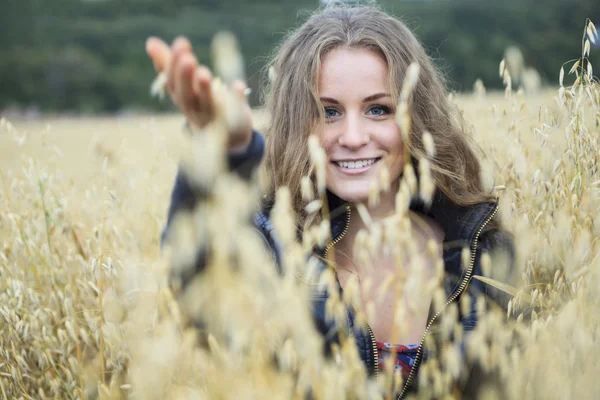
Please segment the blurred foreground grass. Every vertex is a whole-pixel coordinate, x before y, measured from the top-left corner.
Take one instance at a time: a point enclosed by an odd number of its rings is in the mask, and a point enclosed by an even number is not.
[[[142,116],[115,118],[60,118],[35,121],[3,120],[0,130],[0,398],[120,398],[132,393],[138,398],[213,398],[240,395],[241,388],[211,388],[210,373],[193,367],[205,359],[182,363],[191,339],[171,325],[160,324],[164,314],[178,322],[179,314],[166,287],[167,261],[160,256],[159,237],[164,223],[181,144],[183,119],[180,115]],[[508,99],[501,93],[459,95],[456,100],[488,157],[484,177],[489,186],[501,186],[501,206],[508,227],[515,231],[520,281],[514,283],[538,310],[531,323],[520,323],[527,348],[518,354],[497,355],[511,371],[509,395],[516,398],[595,398],[600,392],[596,377],[600,371],[600,331],[598,321],[598,236],[600,225],[595,219],[600,205],[597,189],[600,179],[597,166],[600,111],[598,90],[590,94],[591,103],[570,104],[571,109],[557,107],[554,90],[528,96],[517,92]],[[254,385],[269,387],[275,395],[280,388],[267,379]],[[486,358],[501,350],[490,345]]]

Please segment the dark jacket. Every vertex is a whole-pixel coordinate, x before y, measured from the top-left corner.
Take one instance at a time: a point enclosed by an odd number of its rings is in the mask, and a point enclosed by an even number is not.
[[[515,258],[512,243],[507,236],[497,229],[493,221],[498,209],[498,202],[482,203],[467,207],[455,205],[438,190],[430,208],[416,201],[409,208],[434,218],[441,226],[445,234],[443,253],[445,272],[444,286],[447,298],[447,304],[458,301],[461,296],[467,295],[472,297],[470,313],[464,315],[460,314],[459,318],[465,334],[474,329],[478,319],[476,308],[476,296],[482,294],[496,304],[506,308],[507,299],[499,292],[477,280],[471,279],[473,275],[482,275],[480,260],[482,254],[499,248],[506,249],[511,259]],[[228,155],[228,161],[231,171],[244,179],[248,179],[261,160],[264,152],[264,138],[255,131],[246,153]],[[347,330],[354,335],[359,352],[369,374],[373,376],[378,375],[377,352],[373,334],[370,328],[366,331],[355,328],[353,310],[347,309]],[[181,209],[192,209],[202,196],[198,191],[192,191],[184,174],[180,169],[177,176],[172,194],[167,225],[163,233],[164,239],[174,215]],[[325,318],[325,305],[328,298],[324,292],[322,295],[314,296],[311,307],[315,326],[325,339],[326,353],[338,339],[338,329],[333,321]],[[335,243],[343,234],[349,221],[349,205],[329,192],[328,196],[331,218],[331,237]],[[280,249],[277,238],[269,218],[270,207],[266,205],[253,217],[253,223],[262,236],[277,262],[281,259]],[[426,358],[430,351],[425,345],[424,337],[417,358],[402,395],[416,388],[417,381],[416,377],[421,361]],[[461,256],[464,246],[472,250],[470,263],[465,269],[461,265]],[[439,318],[439,314],[430,313],[426,333],[430,334]],[[206,257],[205,253],[199,252],[195,273],[201,273]],[[178,278],[185,283],[191,276]],[[321,262],[322,269],[327,267]]]

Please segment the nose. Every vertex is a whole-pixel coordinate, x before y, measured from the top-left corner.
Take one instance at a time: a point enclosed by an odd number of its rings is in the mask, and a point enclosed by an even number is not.
[[[361,122],[359,118],[348,116],[345,120],[340,134],[338,138],[338,144],[353,150],[359,149],[369,143],[370,139],[370,135],[365,126]]]

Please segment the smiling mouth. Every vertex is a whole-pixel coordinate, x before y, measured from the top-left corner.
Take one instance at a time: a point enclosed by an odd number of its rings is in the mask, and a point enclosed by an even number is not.
[[[342,170],[350,172],[350,171],[355,172],[361,172],[368,169],[372,165],[379,161],[382,158],[380,157],[376,158],[348,161],[332,161],[332,163],[339,167]]]

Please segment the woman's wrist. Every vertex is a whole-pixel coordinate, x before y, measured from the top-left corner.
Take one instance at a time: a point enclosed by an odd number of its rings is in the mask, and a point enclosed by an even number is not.
[[[250,130],[249,134],[239,135],[236,137],[230,137],[230,141],[228,147],[228,152],[231,154],[238,154],[245,153],[248,149],[252,141],[253,135],[253,130]]]
[[[227,153],[240,154],[245,152],[251,144],[253,136],[253,129],[250,129],[249,133],[230,135],[229,140],[227,147]],[[186,119],[184,126],[185,131],[187,131],[190,135],[197,131],[198,128],[188,120]]]

